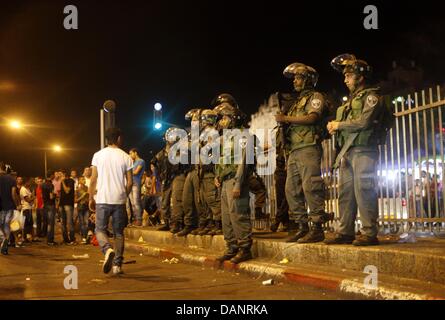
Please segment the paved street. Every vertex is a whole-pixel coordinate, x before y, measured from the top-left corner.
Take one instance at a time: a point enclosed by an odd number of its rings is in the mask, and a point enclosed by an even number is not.
[[[351,297],[333,292],[318,290],[314,288],[281,283],[270,286],[263,286],[262,281],[267,279],[256,279],[245,275],[204,268],[180,263],[176,264],[163,263],[161,259],[133,254],[128,252],[125,256],[127,262],[136,261],[132,264],[124,264],[125,274],[117,277],[103,274],[101,270],[101,262],[102,256],[97,247],[80,245],[72,247],[61,245],[51,249],[41,242],[24,248],[11,248],[9,256],[0,256],[0,299],[159,299],[163,300],[198,299],[310,299],[350,299]],[[63,273],[66,265],[75,265],[78,270],[78,290],[65,290],[64,285],[64,278],[69,275]],[[75,259],[72,255],[86,255],[90,257],[86,259]]]

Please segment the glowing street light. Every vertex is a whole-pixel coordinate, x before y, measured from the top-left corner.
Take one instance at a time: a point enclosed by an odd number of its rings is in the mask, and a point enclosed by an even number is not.
[[[10,121],[10,124],[9,124],[12,129],[21,129],[22,127],[22,125],[20,121],[16,120],[14,120]]]
[[[162,109],[162,105],[159,103],[157,103],[154,105],[154,109],[157,111],[161,111]]]
[[[54,145],[53,147],[53,151],[57,152],[61,152],[62,150],[61,146],[57,145]]]
[[[162,128],[162,124],[158,122],[157,122],[154,127],[155,127],[156,130],[160,130]]]

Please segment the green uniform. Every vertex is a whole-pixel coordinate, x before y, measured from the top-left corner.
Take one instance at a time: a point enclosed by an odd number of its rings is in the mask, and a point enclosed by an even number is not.
[[[324,210],[325,206],[325,188],[323,179],[321,177],[321,160],[322,152],[320,142],[320,135],[321,129],[319,124],[305,125],[289,124],[286,134],[287,140],[286,147],[288,154],[286,185],[285,186],[286,197],[289,207],[289,219],[301,223],[306,223],[309,219],[315,223],[324,223],[327,219],[327,215]],[[325,103],[323,95],[313,90],[303,90],[287,114],[290,116],[306,116],[312,113],[317,113],[321,119]],[[309,208],[310,212],[308,217],[306,203]]]
[[[207,213],[206,218],[207,221],[213,220],[214,221],[221,221],[221,199],[220,194],[215,184],[215,174],[213,170],[205,171],[205,169],[202,175],[200,192],[201,194],[201,203],[203,204],[204,210]]]
[[[157,165],[159,169],[160,177],[162,185],[162,196],[161,213],[162,219],[166,222],[170,221],[171,217],[171,194],[172,190],[171,185],[171,171],[172,167],[168,159],[168,153],[166,147],[156,154],[155,159]]]
[[[206,219],[203,216],[204,209],[203,208],[200,197],[200,192],[201,184],[199,178],[198,169],[196,165],[187,175],[185,179],[183,192],[182,196],[183,210],[183,217],[184,225],[190,227],[195,228],[201,221]]]
[[[219,180],[222,184],[221,191],[221,201],[222,223],[224,237],[229,252],[236,252],[241,249],[246,252],[250,250],[252,243],[252,225],[250,216],[249,195],[249,187],[247,178],[251,172],[249,166],[245,164],[245,149],[243,152],[243,164],[234,164],[234,143],[232,138],[232,143],[223,146],[230,149],[231,158],[229,164],[223,164],[224,154],[224,149],[219,163],[216,167],[216,174]],[[235,199],[232,194],[234,189],[240,190],[240,197]]]
[[[348,102],[337,109],[336,121],[340,121],[337,133],[337,139],[340,149],[353,138],[353,141],[341,160],[339,184],[339,200],[340,222],[338,233],[344,235],[355,236],[355,221],[358,209],[360,213],[360,217],[362,228],[362,234],[373,238],[377,236],[378,230],[377,220],[378,216],[378,198],[375,179],[377,175],[376,168],[378,157],[378,148],[379,130],[374,122],[378,116],[380,109],[378,92],[378,88],[366,88],[357,92],[351,96]]]

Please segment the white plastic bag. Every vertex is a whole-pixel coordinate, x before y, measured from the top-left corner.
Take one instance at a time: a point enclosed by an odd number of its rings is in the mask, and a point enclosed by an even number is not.
[[[11,232],[15,232],[21,230],[23,230],[24,227],[25,219],[22,212],[17,210],[14,210],[13,216],[10,222],[10,226]]]

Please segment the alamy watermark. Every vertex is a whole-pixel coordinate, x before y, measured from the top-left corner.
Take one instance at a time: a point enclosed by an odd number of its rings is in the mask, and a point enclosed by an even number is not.
[[[170,163],[175,164],[201,164],[205,165],[212,164],[239,164],[257,165],[257,172],[261,175],[271,175],[275,171],[276,163],[276,134],[275,129],[257,129],[250,132],[246,129],[224,129],[222,135],[213,128],[207,128],[201,131],[199,125],[199,121],[193,121],[191,126],[190,137],[186,130],[178,128],[171,137],[172,141],[176,141],[171,147],[168,153]]]

